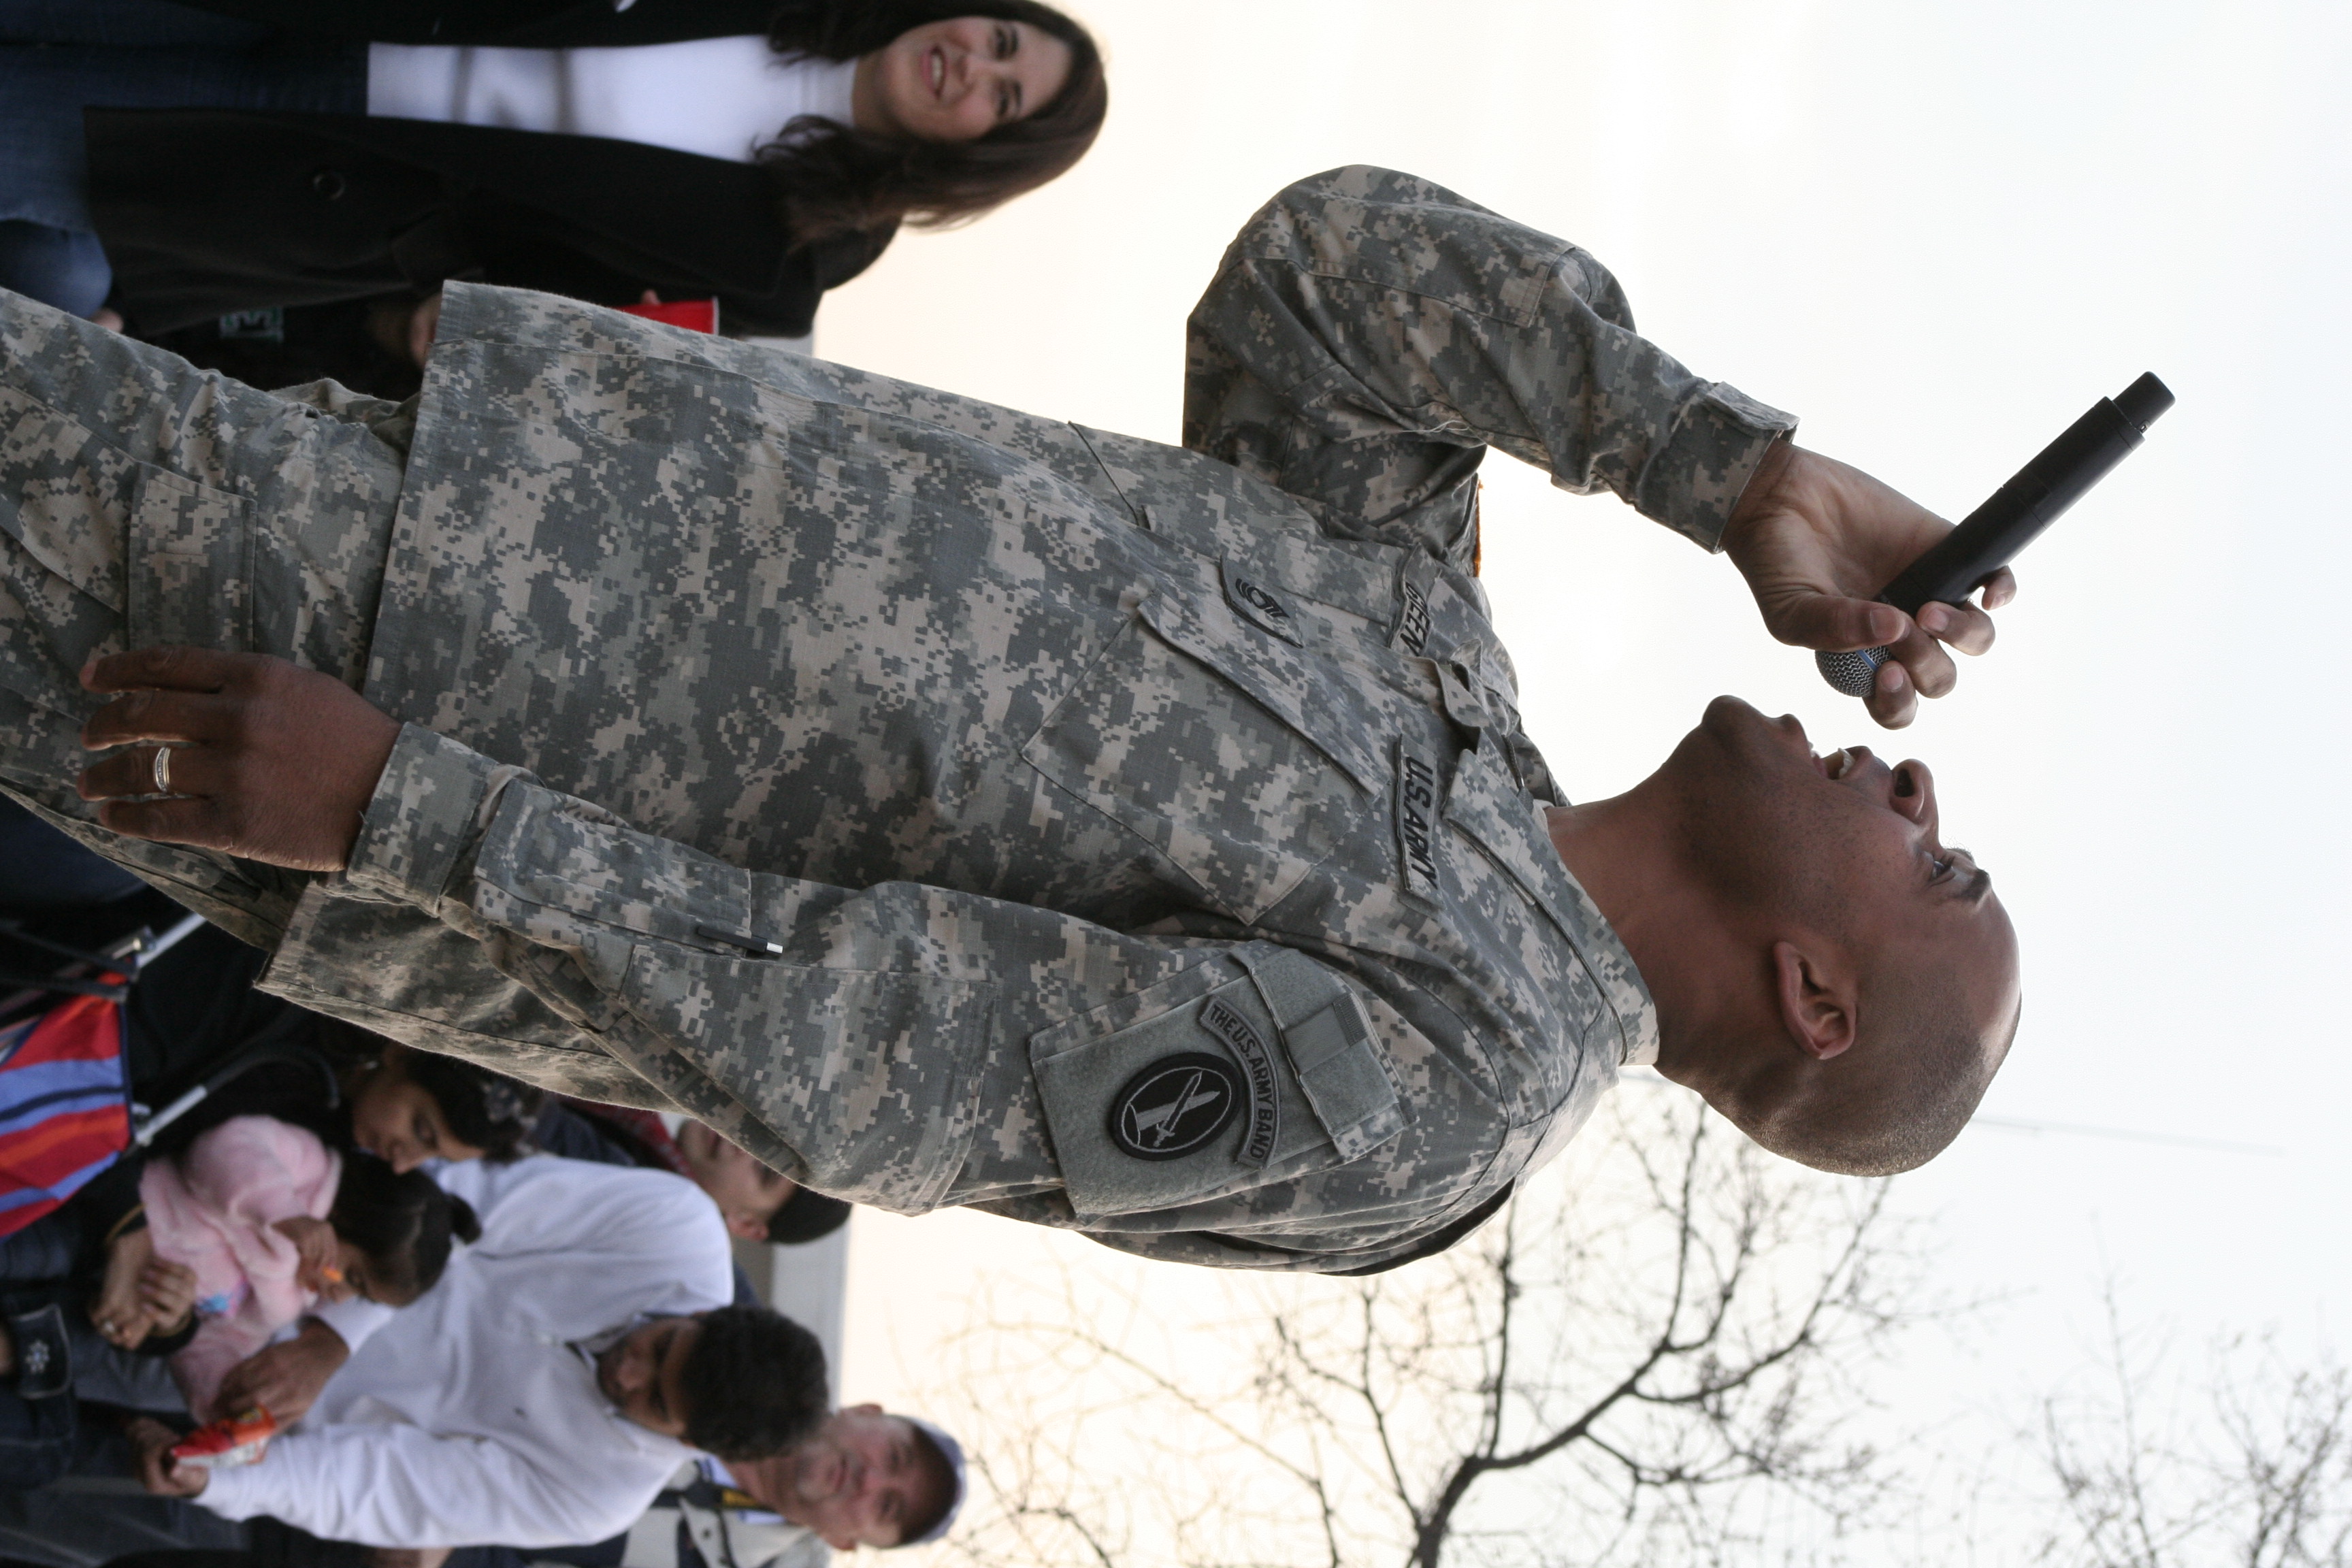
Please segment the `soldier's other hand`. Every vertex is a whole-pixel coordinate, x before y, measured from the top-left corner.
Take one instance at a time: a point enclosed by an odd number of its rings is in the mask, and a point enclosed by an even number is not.
[[[123,1429],[133,1448],[139,1478],[148,1493],[167,1497],[192,1498],[201,1494],[209,1480],[208,1469],[173,1461],[168,1450],[179,1441],[179,1435],[152,1417],[139,1416],[130,1421]]]
[[[346,866],[366,807],[401,727],[339,680],[274,657],[163,646],[95,658],[80,673],[86,689],[121,694],[84,724],[81,742],[88,750],[128,748],[83,770],[77,784],[82,798],[102,802],[99,821],[110,830],[157,841],[196,845],[294,869],[329,871]],[[157,751],[167,746],[168,798],[158,796]]]
[[[1885,646],[1894,656],[1880,670],[1867,706],[1875,721],[1893,730],[1913,721],[1918,696],[1941,697],[1953,688],[1958,674],[1946,646],[1971,655],[1984,653],[1995,639],[1988,611],[2007,603],[2015,594],[2014,577],[2005,567],[1986,583],[1979,605],[1925,605],[1916,620],[1874,597],[1901,571],[1949,531],[1951,525],[1861,470],[1783,441],[1774,447],[1744,492],[1725,531],[1724,547],[1749,584],[1769,631],[1786,644],[1832,652]]]

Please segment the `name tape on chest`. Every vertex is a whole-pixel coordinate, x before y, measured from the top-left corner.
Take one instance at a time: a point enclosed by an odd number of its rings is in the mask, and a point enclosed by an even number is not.
[[[1405,892],[1432,903],[1438,899],[1435,827],[1437,805],[1437,776],[1433,764],[1401,738],[1397,745],[1394,795],[1395,832]]]
[[[1392,638],[1393,645],[1414,656],[1421,656],[1426,648],[1431,628],[1431,614],[1426,596],[1410,582],[1402,584],[1402,602],[1397,626]]]

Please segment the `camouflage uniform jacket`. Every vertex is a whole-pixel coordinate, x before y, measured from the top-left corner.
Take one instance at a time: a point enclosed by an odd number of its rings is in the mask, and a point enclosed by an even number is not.
[[[908,1214],[956,1204],[1070,1227],[1142,1255],[1229,1266],[1346,1270],[1384,1266],[1458,1236],[1577,1128],[1622,1066],[1654,1050],[1653,1007],[1630,958],[1548,841],[1549,774],[1518,723],[1516,683],[1472,571],[1477,460],[1489,444],[1541,465],[1570,490],[1609,489],[1706,546],[1786,416],[1697,377],[1635,335],[1617,285],[1588,255],[1408,176],[1355,168],[1302,182],[1251,220],[1192,320],[1183,448],[1126,437],[533,295],[453,285],[418,417],[368,665],[367,695],[405,724],[345,876],[312,887],[292,910],[268,985],[315,1007],[588,1096],[680,1108],[814,1188]]]

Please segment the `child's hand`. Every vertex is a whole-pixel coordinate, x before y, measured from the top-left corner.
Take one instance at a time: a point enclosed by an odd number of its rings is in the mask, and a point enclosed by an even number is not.
[[[194,1310],[198,1290],[195,1272],[186,1265],[160,1258],[150,1258],[141,1271],[138,1287],[140,1299],[151,1316],[151,1331],[168,1335],[180,1331]]]
[[[273,1227],[295,1245],[299,1258],[295,1281],[302,1289],[327,1301],[342,1301],[355,1293],[341,1267],[341,1242],[327,1221],[307,1216],[294,1216],[276,1222]]]

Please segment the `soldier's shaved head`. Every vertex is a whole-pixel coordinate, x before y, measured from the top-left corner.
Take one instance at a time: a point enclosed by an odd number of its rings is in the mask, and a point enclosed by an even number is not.
[[[1763,1025],[1746,1044],[1749,1072],[1725,1076],[1709,1100],[1759,1144],[1798,1163],[1841,1174],[1875,1177],[1911,1170],[1938,1154],[1965,1126],[2008,1053],[2021,1013],[2015,981],[2015,947],[2005,917],[1979,930],[1979,942],[1954,937],[1934,948],[1861,946],[1870,964],[1859,985],[1853,1041],[1846,1051],[1823,1059],[1806,1051],[1795,1029]]]
[[[1764,1147],[1816,1168],[1859,1176],[1895,1173],[1932,1159],[1964,1126],[2007,1053],[2020,1015],[2017,939],[1987,874],[1968,853],[1944,845],[1931,774],[1916,762],[1887,765],[1860,746],[1816,757],[1794,720],[1768,721],[1743,703],[1719,699],[1659,772],[1625,796],[1554,814],[1554,841],[1625,941],[1658,1003],[1660,1072],[1696,1089]]]
[[[1818,1063],[1811,1073],[1789,1072],[1748,1100],[1719,1107],[1761,1145],[1813,1168],[1858,1176],[1887,1175],[1916,1168],[1939,1153],[1966,1125],[2009,1050],[2021,1012],[2012,1001],[2005,1019],[1995,1013],[1990,1022],[1955,976],[1931,972],[1891,975],[1864,989],[1862,1036],[1843,1070]]]

